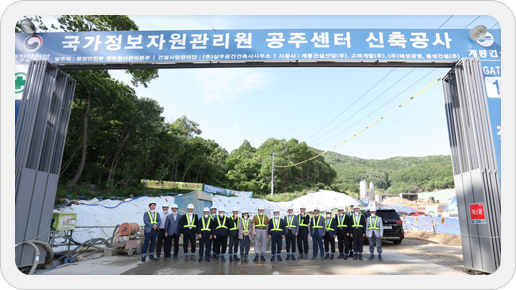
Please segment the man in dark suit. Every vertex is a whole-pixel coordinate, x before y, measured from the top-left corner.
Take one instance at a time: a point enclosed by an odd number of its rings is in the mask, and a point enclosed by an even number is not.
[[[144,242],[142,248],[142,257],[141,261],[145,263],[147,250],[150,242],[150,251],[149,260],[155,261],[154,253],[155,249],[156,241],[158,234],[158,230],[160,222],[160,215],[155,211],[156,205],[156,201],[149,201],[149,211],[146,211],[143,215],[143,220],[145,225],[144,230]]]
[[[172,213],[168,215],[165,224],[165,236],[166,238],[165,243],[165,247],[164,251],[166,260],[169,261],[171,256],[171,251],[172,241],[174,244],[174,259],[178,261],[179,243],[179,239],[181,232],[180,226],[180,222],[182,218],[182,215],[178,213],[178,208],[177,204],[174,204],[171,209],[172,209]]]
[[[282,247],[282,240],[285,236],[285,230],[286,226],[284,220],[279,218],[279,210],[275,209],[273,212],[274,216],[270,219],[269,223],[268,230],[269,239],[271,239],[271,253],[272,255],[270,261],[275,261],[275,257],[277,254],[277,260],[282,261],[281,253]]]
[[[191,248],[191,255],[190,259],[195,262],[196,242],[196,237],[198,234],[198,219],[197,215],[193,213],[194,207],[192,203],[187,206],[187,213],[182,217],[180,225],[181,235],[180,235],[183,239],[183,246],[185,257],[185,262],[189,261],[188,252],[188,245],[190,242]]]
[[[353,240],[353,249],[354,253],[353,260],[362,260],[362,253],[363,249],[364,239],[366,235],[366,219],[361,212],[359,207],[356,204],[353,209],[353,213],[350,218],[350,226],[351,230],[350,235]]]
[[[199,232],[199,262],[202,262],[204,253],[205,255],[205,261],[210,261],[211,259],[210,251],[213,237],[215,229],[215,222],[209,214],[210,211],[208,207],[205,207],[203,211],[203,216],[201,216],[198,223],[199,227],[198,226]]]

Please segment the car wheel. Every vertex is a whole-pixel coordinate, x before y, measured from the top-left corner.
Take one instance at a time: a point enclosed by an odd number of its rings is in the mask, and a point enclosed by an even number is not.
[[[393,240],[393,243],[396,244],[401,244],[402,240]]]

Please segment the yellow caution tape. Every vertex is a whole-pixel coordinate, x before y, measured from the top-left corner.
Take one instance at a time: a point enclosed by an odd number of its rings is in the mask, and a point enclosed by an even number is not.
[[[431,87],[444,78],[446,76],[443,76],[436,80],[419,92],[412,96],[407,100],[386,114],[371,124],[352,136],[331,148],[315,156],[300,162],[294,164],[283,166],[274,166],[277,168],[286,168],[296,166],[317,158],[329,152],[347,142],[363,132],[371,127],[404,105]],[[416,221],[417,223],[417,219],[416,217]]]

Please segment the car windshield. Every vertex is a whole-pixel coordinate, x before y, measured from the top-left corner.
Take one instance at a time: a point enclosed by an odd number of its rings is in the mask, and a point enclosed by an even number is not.
[[[379,211],[377,212],[378,216],[382,217],[382,219],[399,219],[399,217],[398,213],[394,210],[388,210],[384,211]]]

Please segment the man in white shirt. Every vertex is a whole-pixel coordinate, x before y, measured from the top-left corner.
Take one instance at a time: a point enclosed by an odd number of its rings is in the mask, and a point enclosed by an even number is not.
[[[165,222],[168,215],[170,214],[168,210],[169,210],[169,205],[168,203],[164,203],[162,207],[163,211],[159,213],[160,215],[160,220],[162,221],[159,226],[158,235],[158,237],[156,249],[156,255],[157,253],[156,259],[159,260],[161,255],[161,250],[162,244],[165,244],[166,237],[165,236]]]

